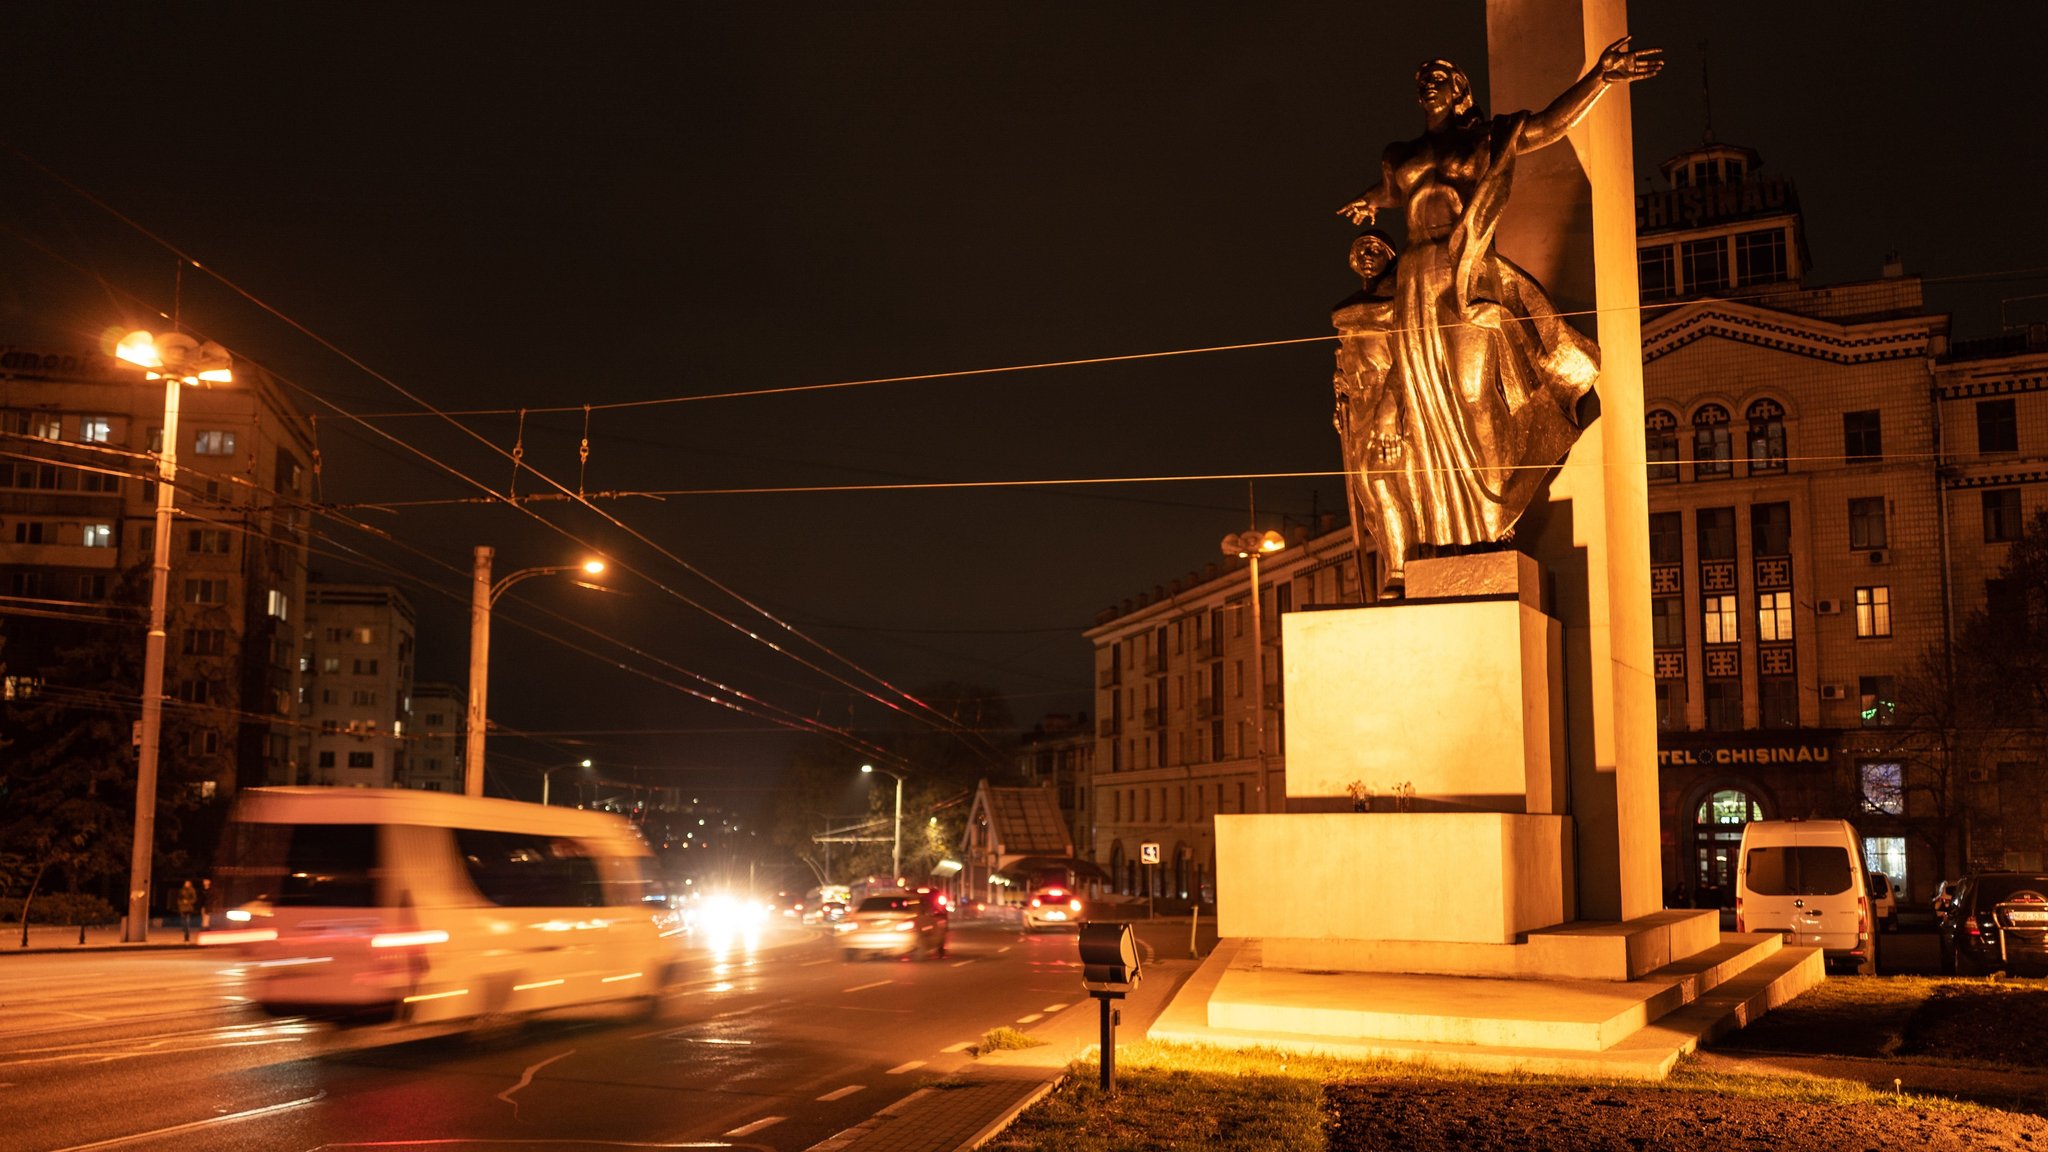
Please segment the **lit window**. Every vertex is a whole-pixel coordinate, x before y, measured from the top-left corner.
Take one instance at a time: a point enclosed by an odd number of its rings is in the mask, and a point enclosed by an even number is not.
[[[236,442],[236,433],[230,430],[201,430],[195,433],[193,450],[196,455],[209,456],[227,456],[234,454]]]
[[[289,603],[285,594],[281,590],[273,589],[268,591],[266,612],[270,617],[281,620],[287,619]]]
[[[26,427],[26,434],[32,437],[49,440],[61,439],[61,417],[55,414],[43,413],[32,413],[27,416]]]
[[[1703,602],[1703,637],[1706,644],[1733,644],[1739,641],[1739,630],[1735,595],[1730,594],[1707,596]]]
[[[1896,710],[1896,693],[1894,677],[1888,676],[1865,676],[1859,678],[1860,719],[1863,726],[1887,726],[1893,723]]]
[[[1788,641],[1793,639],[1792,600],[1790,591],[1760,593],[1758,600],[1758,640],[1763,641]]]
[[[79,441],[93,443],[109,443],[112,438],[112,423],[110,418],[103,416],[80,416]]]
[[[82,526],[82,543],[85,547],[100,548],[112,548],[115,542],[112,524],[100,523],[89,523]]]
[[[1902,763],[1893,761],[1865,762],[1859,764],[1863,811],[1867,813],[1894,815],[1903,815],[1905,810]]]
[[[1860,638],[1880,638],[1892,636],[1892,616],[1888,586],[1859,587],[1855,591],[1856,613],[1856,635]]]

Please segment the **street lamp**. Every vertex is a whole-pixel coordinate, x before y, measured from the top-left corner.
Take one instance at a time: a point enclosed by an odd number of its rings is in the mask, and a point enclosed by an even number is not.
[[[895,778],[894,821],[892,843],[892,882],[901,885],[902,793],[904,778],[901,774],[885,768],[879,769],[871,764],[862,764],[861,771],[869,774],[880,771]]]
[[[605,566],[601,560],[591,559],[579,564],[547,566],[522,569],[492,583],[493,548],[479,545],[474,550],[471,623],[471,639],[465,757],[465,794],[477,797],[483,795],[489,637],[492,606],[514,584],[533,577],[579,571],[592,575],[603,573]]]
[[[593,768],[593,763],[590,759],[586,758],[579,761],[548,768],[543,771],[543,789],[542,804],[547,807],[550,803],[550,783],[552,775],[556,772],[566,768],[577,767],[586,770]]]
[[[1259,573],[1259,557],[1281,551],[1288,543],[1278,531],[1249,531],[1225,536],[1220,544],[1224,554],[1248,560],[1251,589],[1250,609],[1253,630],[1255,691],[1253,703],[1258,774],[1262,811],[1273,811],[1272,790],[1267,779],[1262,620]]]
[[[165,381],[164,415],[159,449],[149,624],[146,637],[139,732],[138,771],[125,942],[138,943],[147,940],[149,892],[151,887],[165,655],[170,544],[172,533],[180,386],[230,382],[233,378],[229,354],[219,343],[198,341],[182,333],[164,333],[160,338],[139,329],[122,338],[114,353],[119,360],[145,369],[145,379]]]

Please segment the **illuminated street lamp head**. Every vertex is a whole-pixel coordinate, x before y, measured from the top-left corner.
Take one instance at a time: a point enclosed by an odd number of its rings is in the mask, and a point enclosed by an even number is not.
[[[125,335],[116,346],[115,355],[119,360],[145,368],[147,379],[173,378],[189,385],[232,382],[231,357],[226,349],[216,342],[200,342],[182,333],[168,333],[158,336],[142,329]]]
[[[602,560],[593,558],[585,561],[581,567],[584,572],[590,575],[599,575],[605,571],[606,565]]]
[[[585,758],[580,761],[578,766],[584,769],[589,769],[593,767],[593,763],[591,759]]]
[[[1228,535],[1221,541],[1221,549],[1224,554],[1243,559],[1258,554],[1270,554],[1285,548],[1287,542],[1279,532],[1270,529],[1262,533],[1249,531]]]
[[[872,764],[863,764],[860,769],[862,773],[872,774],[874,772],[874,768]]]

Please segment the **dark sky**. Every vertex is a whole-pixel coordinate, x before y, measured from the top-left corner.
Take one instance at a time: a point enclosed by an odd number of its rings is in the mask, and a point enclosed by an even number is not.
[[[571,407],[524,420],[525,461],[575,489],[586,403],[591,404],[587,490],[669,493],[593,501],[620,525],[568,503],[351,510],[415,552],[334,523],[323,546],[402,566],[423,620],[422,677],[460,679],[465,653],[464,580],[472,544],[496,545],[500,571],[563,561],[588,540],[629,565],[612,597],[536,580],[501,608],[492,711],[505,724],[657,768],[772,761],[752,734],[627,740],[618,733],[763,727],[657,683],[700,673],[807,716],[871,721],[848,688],[706,619],[685,597],[828,667],[834,662],[705,583],[707,574],[866,671],[906,688],[945,678],[997,687],[1019,721],[1090,706],[1086,629],[1099,609],[1210,562],[1255,493],[1260,527],[1342,505],[1338,470],[1326,342],[818,390],[817,385],[1317,338],[1352,281],[1336,206],[1365,188],[1386,142],[1418,133],[1410,76],[1419,60],[1448,54],[1486,86],[1481,3],[475,4],[38,2],[0,14],[0,342],[84,342],[172,307],[176,258],[42,170],[58,174],[237,286],[186,270],[181,320],[276,372],[321,419],[324,498],[342,502],[453,500],[479,491],[352,425],[345,411],[502,491],[518,417],[386,418],[425,404],[449,410]],[[2048,254],[2038,72],[2048,10],[2026,4],[1795,3],[1636,4],[1637,43],[1667,48],[1666,74],[1634,90],[1638,179],[1703,134],[1703,52],[1716,138],[1753,147],[1799,187],[1819,282],[1869,277],[1896,251],[1966,335],[2047,312]],[[1113,485],[691,495],[707,489],[1135,478]],[[599,630],[600,659],[518,633],[515,619],[574,636],[539,607]],[[604,405],[764,391],[772,394],[616,409]],[[364,575],[322,555],[323,574]]]

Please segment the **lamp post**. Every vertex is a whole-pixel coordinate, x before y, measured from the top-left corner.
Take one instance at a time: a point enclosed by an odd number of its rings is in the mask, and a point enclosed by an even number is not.
[[[878,768],[871,764],[862,764],[861,771],[869,774],[880,771],[895,778],[894,818],[892,844],[892,881],[900,886],[901,877],[902,793],[904,778],[901,774],[886,768]]]
[[[579,571],[592,575],[603,573],[605,565],[601,560],[591,559],[579,564],[544,566],[519,570],[492,583],[493,548],[481,545],[474,548],[471,618],[471,641],[465,750],[465,795],[483,796],[489,641],[491,614],[494,603],[514,584],[533,577]]]
[[[223,346],[174,332],[157,337],[146,331],[134,331],[120,341],[114,353],[119,360],[145,369],[145,380],[163,379],[165,386],[164,416],[159,449],[149,624],[146,635],[138,745],[138,771],[125,942],[139,943],[147,940],[149,895],[151,890],[165,656],[170,545],[173,518],[180,387],[232,381],[230,358]]]
[[[1273,812],[1272,793],[1267,777],[1262,616],[1259,577],[1260,556],[1278,552],[1288,543],[1278,531],[1248,531],[1223,537],[1221,548],[1224,554],[1248,560],[1251,593],[1250,606],[1254,645],[1254,667],[1255,687],[1253,703],[1258,778],[1262,811]]]
[[[550,806],[550,782],[553,774],[565,768],[576,767],[587,770],[593,767],[593,763],[590,759],[586,758],[579,761],[555,766],[544,770],[543,775],[543,789],[542,802],[543,806]]]

